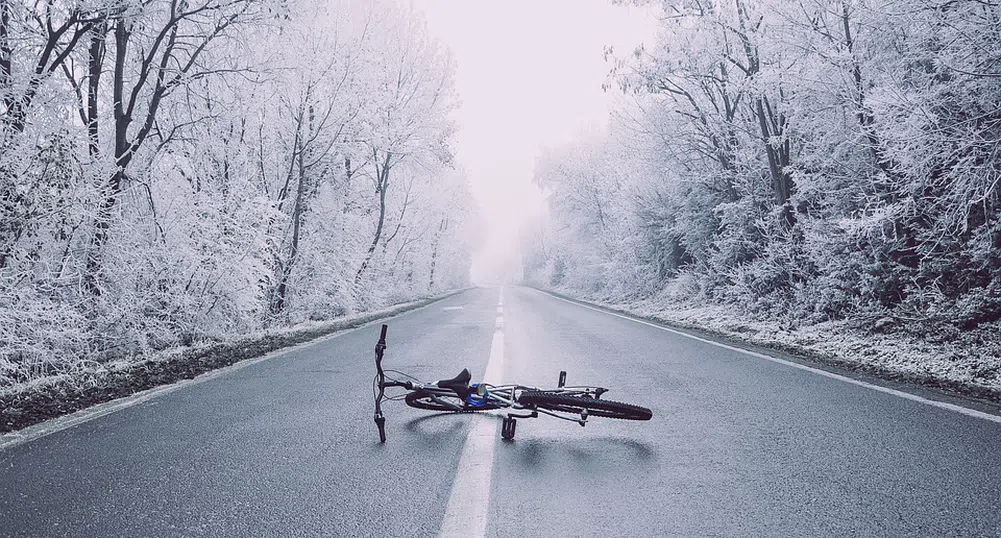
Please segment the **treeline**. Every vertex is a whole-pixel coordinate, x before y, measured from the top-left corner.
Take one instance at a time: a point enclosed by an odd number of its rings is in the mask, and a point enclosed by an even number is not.
[[[625,94],[609,132],[584,137],[574,146],[551,150],[538,161],[537,180],[549,196],[549,219],[526,237],[531,253],[525,259],[525,275],[533,281],[615,299],[663,295],[663,299],[733,305],[738,311],[790,324],[849,319],[883,330],[934,325],[960,331],[1001,320],[1001,7],[996,0],[689,0],[663,3],[657,44],[615,59],[608,90]]]
[[[463,177],[450,168],[454,70],[446,50],[430,37],[422,20],[394,1],[245,0],[0,0],[0,386],[186,344],[332,317],[464,285],[468,278],[468,242],[457,224],[473,208]]]

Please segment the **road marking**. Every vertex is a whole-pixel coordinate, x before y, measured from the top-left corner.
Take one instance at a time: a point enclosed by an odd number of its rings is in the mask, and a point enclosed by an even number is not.
[[[478,413],[474,424],[466,439],[461,455],[439,535],[443,538],[483,538],[486,533],[493,461],[493,456],[497,433],[496,422],[493,415],[485,416]],[[493,384],[501,384],[503,376],[504,352],[503,316],[498,316],[483,381]]]
[[[681,336],[733,351],[813,373],[822,376],[898,397],[934,407],[1001,424],[1001,416],[991,414],[949,403],[933,400],[903,391],[877,385],[783,359],[725,344],[653,323],[566,299],[542,290],[535,290],[557,299],[571,304],[659,329]]]
[[[446,311],[463,310],[465,306],[447,306],[449,307],[444,307],[443,310]]]

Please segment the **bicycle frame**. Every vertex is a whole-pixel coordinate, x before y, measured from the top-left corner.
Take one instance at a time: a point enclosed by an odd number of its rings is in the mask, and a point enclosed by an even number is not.
[[[588,416],[571,417],[554,411],[523,405],[517,401],[517,394],[521,391],[531,391],[578,396],[588,396],[595,397],[608,390],[598,387],[580,386],[549,388],[530,387],[516,384],[498,385],[480,383],[471,386],[476,387],[479,400],[474,402],[467,401],[474,408],[484,403],[489,402],[502,409],[512,409],[516,411],[529,411],[531,415],[512,415],[517,418],[535,418],[540,413],[585,425]],[[395,381],[385,384],[386,387],[399,386],[408,390],[421,391],[430,394],[435,402],[459,412],[473,410],[468,406],[460,406],[449,400],[439,399],[438,397],[456,398],[460,396],[454,391],[440,387],[435,384],[426,384],[410,382],[403,382],[398,386]]]
[[[395,371],[390,372],[411,379],[403,381],[388,377],[381,364],[386,346],[387,325],[383,325],[380,338],[376,346],[376,362],[377,372],[373,384],[375,399],[375,421],[379,429],[381,443],[385,441],[385,419],[381,409],[382,400],[400,400],[403,396],[386,397],[386,388],[400,388],[406,390],[407,404],[412,407],[442,412],[481,412],[497,410],[506,415],[502,425],[501,434],[504,439],[513,439],[516,418],[537,418],[540,413],[586,426],[589,415],[589,408],[599,416],[612,416],[605,413],[609,405],[622,406],[627,404],[601,401],[602,406],[574,405],[573,398],[596,402],[608,389],[591,386],[565,386],[566,372],[560,372],[557,388],[540,388],[514,384],[496,385],[485,383],[469,383],[470,375],[466,369],[455,378],[431,383],[422,382],[404,373]],[[563,397],[570,401],[568,405],[552,404],[555,397]],[[646,409],[646,416],[632,419],[647,420],[652,416]],[[532,394],[531,399],[526,399],[526,393]],[[540,400],[542,394],[548,402]],[[634,409],[644,410],[633,405]]]

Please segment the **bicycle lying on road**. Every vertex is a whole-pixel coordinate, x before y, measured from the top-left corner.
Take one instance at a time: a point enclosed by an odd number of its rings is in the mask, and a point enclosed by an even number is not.
[[[518,385],[493,385],[485,383],[469,383],[472,375],[466,368],[456,377],[431,383],[422,383],[413,377],[398,371],[382,369],[382,361],[386,347],[387,325],[382,325],[381,335],[375,349],[376,375],[373,384],[375,400],[375,422],[378,426],[380,442],[386,442],[385,419],[381,407],[382,401],[403,399],[408,406],[431,411],[458,413],[478,412],[501,409],[512,410],[503,419],[501,433],[503,440],[514,439],[517,418],[537,418],[540,413],[585,425],[591,417],[603,417],[630,420],[648,420],[652,418],[652,410],[640,406],[600,399],[608,389],[588,386],[565,386],[566,372],[561,370],[557,388],[541,388]],[[385,394],[386,388],[404,388],[406,393],[390,397]],[[401,380],[386,374],[408,379]]]

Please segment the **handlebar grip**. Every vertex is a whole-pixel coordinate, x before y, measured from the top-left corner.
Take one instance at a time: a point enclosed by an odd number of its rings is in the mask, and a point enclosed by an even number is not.
[[[383,353],[387,346],[386,342],[386,338],[388,327],[389,326],[383,323],[381,330],[380,338],[375,347],[376,359],[376,364],[378,372],[381,376],[382,371],[381,364]]]
[[[380,439],[380,443],[385,443],[386,439],[385,426],[385,418],[381,416],[376,416],[375,421],[378,427]]]

